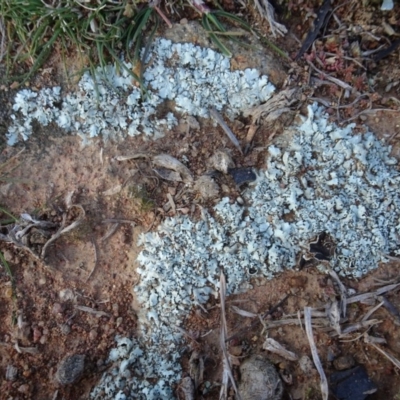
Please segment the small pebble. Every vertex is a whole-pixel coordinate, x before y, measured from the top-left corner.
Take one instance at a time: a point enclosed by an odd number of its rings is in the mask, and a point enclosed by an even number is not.
[[[229,349],[229,353],[233,356],[241,356],[243,349],[244,348],[240,345],[238,346],[230,346]]]
[[[5,375],[6,379],[6,380],[13,381],[16,379],[18,371],[17,368],[10,364],[8,365],[7,366]]]
[[[78,380],[82,374],[84,367],[84,363],[85,355],[74,354],[76,355],[72,355],[64,357],[59,364],[55,377],[58,383],[64,386],[65,385],[71,384]]]
[[[52,313],[55,314],[61,314],[63,312],[64,308],[60,303],[55,303],[53,304]]]
[[[343,355],[334,360],[333,363],[336,370],[344,370],[352,368],[355,364],[355,359],[350,355]]]
[[[61,324],[60,326],[60,330],[63,335],[67,335],[71,332],[71,328],[70,325],[66,324]]]
[[[27,384],[23,384],[19,386],[18,391],[19,392],[23,394],[28,394],[29,390],[29,385]]]
[[[97,336],[98,336],[98,334],[96,330],[92,329],[89,333],[89,340],[92,341],[96,340]]]
[[[42,335],[42,333],[39,328],[35,327],[33,330],[33,342],[36,343],[38,342]]]

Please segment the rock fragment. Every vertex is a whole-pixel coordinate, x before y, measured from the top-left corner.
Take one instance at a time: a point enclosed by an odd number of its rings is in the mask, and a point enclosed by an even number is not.
[[[283,387],[282,382],[273,364],[266,358],[260,355],[256,355],[251,357],[242,364],[240,368],[241,376],[241,381],[239,385],[239,390],[242,400],[281,400],[283,393]]]
[[[77,381],[81,376],[83,372],[85,355],[73,354],[75,355],[70,355],[63,358],[59,364],[55,377],[57,382],[62,386],[71,384]]]

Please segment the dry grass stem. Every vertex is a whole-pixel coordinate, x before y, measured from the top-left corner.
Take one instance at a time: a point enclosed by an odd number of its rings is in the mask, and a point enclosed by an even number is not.
[[[21,354],[21,353],[25,353],[32,354],[32,355],[39,354],[39,352],[38,348],[34,347],[22,347],[17,344],[19,343],[15,343],[14,347],[17,352]]]
[[[104,242],[112,236],[118,229],[120,225],[118,222],[114,222],[116,223],[111,223],[110,227],[109,227],[104,235],[100,240],[102,241],[100,242]]]
[[[378,300],[382,301],[383,304],[386,309],[392,316],[394,320],[394,323],[399,326],[400,324],[400,315],[399,311],[386,297],[382,295],[383,296],[378,296]]]
[[[232,373],[230,360],[229,355],[226,348],[227,328],[225,307],[226,295],[226,280],[223,272],[221,269],[220,278],[220,301],[221,317],[220,340],[220,346],[222,351],[223,359],[223,367],[222,380],[220,394],[220,399],[227,399],[228,395],[228,386],[229,380],[237,396],[237,400],[241,400],[241,397],[239,393]]]
[[[6,53],[6,35],[4,23],[4,19],[2,18],[0,18],[0,38],[1,36],[0,43],[0,63],[1,63]]]
[[[94,251],[94,265],[86,280],[87,283],[95,271],[97,267],[99,258],[98,256],[99,250],[95,239],[92,236],[92,239],[91,239]]]
[[[341,300],[340,305],[341,314],[344,318],[346,316],[347,302],[347,290],[343,283],[341,281],[338,275],[333,269],[329,268],[329,273],[338,286],[340,292],[340,296]]]
[[[137,221],[125,219],[113,218],[111,219],[105,219],[100,223],[105,224],[111,223],[111,224],[115,223],[124,224],[131,224],[135,225]]]
[[[361,329],[368,328],[374,325],[376,325],[382,322],[382,320],[373,319],[373,320],[366,321],[362,321],[352,324],[346,325],[346,326],[342,328],[342,332],[341,336],[357,331]]]
[[[312,330],[311,317],[311,307],[304,307],[304,318],[307,337],[309,342],[314,363],[320,376],[321,382],[321,391],[323,400],[328,400],[329,393],[328,382],[322,366],[314,339]]]
[[[367,335],[365,335],[364,342],[368,344],[375,348],[375,349],[383,355],[399,369],[400,369],[400,361],[390,354],[375,344],[373,341],[369,340],[369,336]]]
[[[110,316],[109,314],[103,311],[96,310],[92,308],[89,307],[76,305],[75,308],[77,310],[88,313],[94,315],[99,318],[104,316],[109,318]]]
[[[46,251],[49,245],[59,238],[61,235],[66,233],[74,229],[79,226],[82,221],[81,220],[77,220],[72,223],[66,227],[65,228],[66,214],[64,214],[63,221],[62,225],[61,226],[57,232],[46,242],[42,249],[41,254],[41,258],[44,259],[46,254]]]
[[[393,284],[381,287],[374,292],[370,292],[357,295],[347,298],[347,304],[349,304],[357,302],[363,302],[370,299],[373,299],[380,295],[384,293],[386,293],[395,289],[400,285],[400,283],[395,283],[397,284]]]
[[[127,155],[120,155],[113,158],[117,161],[125,161],[135,159],[146,158],[150,158],[150,154],[144,153],[135,153],[137,154]]]
[[[380,303],[368,311],[362,319],[361,321],[363,322],[368,320],[374,312],[378,310],[384,303],[382,302]]]
[[[271,3],[268,2],[268,0],[255,0],[255,4],[261,16],[267,20],[270,26],[272,35],[275,37],[278,35],[283,36],[288,32],[286,27],[282,24],[278,23],[275,19],[274,14],[274,9]]]
[[[286,359],[290,361],[294,361],[298,360],[298,356],[294,353],[288,350],[275,340],[271,338],[267,338],[264,343],[263,345],[263,349],[267,350],[275,354],[277,354]]]
[[[350,91],[351,93],[353,90],[353,88],[348,84],[336,78],[331,76],[324,72],[318,69],[311,61],[307,60],[306,59],[307,62],[310,66],[313,69],[318,73],[325,77],[325,79],[326,79],[332,82],[346,90]]]
[[[339,303],[336,300],[327,305],[327,314],[330,325],[337,333],[339,335],[341,334],[340,317]]]
[[[212,107],[209,111],[210,114],[218,124],[219,124],[226,134],[231,141],[239,151],[242,155],[243,153],[240,144],[238,140],[232,131],[225,122],[221,116],[217,111],[216,109]]]
[[[175,215],[176,213],[176,206],[171,194],[169,193],[167,193],[167,198],[172,209],[173,214]]]
[[[232,311],[244,317],[253,318],[258,316],[259,315],[245,310],[243,310],[237,307],[232,305],[231,307]]]

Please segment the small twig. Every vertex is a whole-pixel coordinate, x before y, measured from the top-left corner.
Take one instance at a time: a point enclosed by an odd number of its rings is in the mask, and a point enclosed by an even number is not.
[[[332,82],[346,90],[352,91],[353,89],[350,85],[318,69],[311,61],[307,60],[306,59],[307,62],[310,66],[312,68],[317,72],[323,76],[328,80]]]
[[[19,353],[26,353],[34,355],[39,353],[39,352],[38,348],[34,347],[23,347],[19,346],[18,342],[16,342],[14,346],[15,350]]]
[[[220,299],[221,317],[220,340],[220,346],[222,351],[223,357],[223,375],[220,393],[220,398],[227,398],[227,386],[229,381],[230,381],[235,392],[237,400],[241,400],[241,397],[236,385],[231,368],[229,356],[226,347],[227,326],[226,317],[225,307],[226,295],[226,284],[225,275],[221,269],[220,278]]]
[[[168,28],[172,28],[172,24],[166,16],[160,9],[157,5],[154,5],[154,8],[161,17],[166,23],[168,27]]]
[[[76,228],[81,222],[81,220],[79,220],[75,221],[66,227],[64,227],[65,225],[66,217],[66,213],[63,218],[63,221],[58,231],[54,234],[52,236],[45,244],[42,249],[40,256],[41,260],[45,258],[46,251],[49,245],[59,238],[62,234],[66,233]]]
[[[242,329],[238,332],[232,335],[225,340],[229,341],[240,336],[241,335],[245,333],[249,330],[253,330],[260,322],[259,319],[255,319],[250,325],[251,326]],[[284,298],[268,311],[261,315],[261,318],[264,319],[269,315],[270,315],[275,312],[278,308],[282,306],[290,296],[290,294],[289,294],[284,297]]]
[[[167,193],[167,198],[172,209],[174,216],[176,213],[176,206],[171,194],[169,193]]]
[[[98,263],[98,247],[96,242],[93,236],[91,239],[94,250],[94,265],[86,280],[87,283],[95,271]]]
[[[188,332],[182,328],[177,325],[176,325],[173,327],[183,334],[193,341],[197,343],[198,343],[197,338],[192,334]]]
[[[365,70],[367,70],[368,69],[364,66],[356,59],[355,58],[342,55],[335,54],[335,53],[326,52],[323,54],[330,56],[332,56],[345,59],[351,61],[352,61]]]
[[[396,325],[400,325],[400,313],[398,309],[384,296],[382,295],[383,296],[378,296],[378,299],[381,300],[384,306],[387,310],[393,317]]]
[[[115,218],[111,218],[109,219],[105,219],[101,221],[102,224],[106,224],[111,223],[111,224],[115,223],[122,224],[136,224],[136,221],[132,220],[124,219]]]
[[[116,232],[120,225],[119,223],[112,223],[112,224],[104,235],[101,239],[102,242],[106,241],[108,239]]]
[[[287,28],[283,25],[277,22],[274,17],[274,9],[272,5],[268,0],[255,0],[255,4],[261,16],[265,18],[270,26],[272,35],[275,37],[277,32],[280,36],[284,36],[287,32]],[[261,1],[262,4],[260,4],[260,1]]]
[[[365,315],[361,320],[363,322],[368,320],[372,314],[380,308],[384,303],[385,302],[382,302],[380,303],[368,311]]]
[[[345,335],[364,328],[372,326],[378,324],[382,322],[381,320],[373,319],[375,320],[363,321],[359,322],[345,326],[342,330],[342,334],[340,335],[341,337]]]
[[[329,266],[329,272],[330,276],[334,279],[339,288],[341,301],[340,302],[340,307],[342,316],[345,317],[346,315],[347,301],[346,303],[347,295],[347,290],[343,283],[341,282],[339,277],[337,273],[331,268]]]
[[[369,56],[378,52],[386,46],[384,45],[379,46],[378,48],[362,52],[361,55],[364,59],[365,58]]]
[[[400,284],[400,283],[395,283],[397,284],[393,284],[381,287],[374,292],[370,292],[357,295],[347,298],[347,304],[350,304],[355,302],[359,302],[367,300],[371,298],[375,298],[380,295],[387,292],[391,291],[397,288]]]
[[[221,127],[227,135],[228,137],[235,146],[239,151],[242,155],[243,154],[239,141],[225,122],[221,116],[216,110],[213,106],[210,110],[209,109],[210,114]]]
[[[105,312],[93,309],[93,308],[88,307],[84,306],[76,305],[75,308],[76,309],[80,311],[86,312],[94,315],[97,317],[101,317],[105,316],[106,317],[110,317],[110,315]]]
[[[2,61],[6,52],[6,36],[4,24],[4,18],[1,17],[0,20],[0,34],[1,38],[0,47],[0,62]]]
[[[369,344],[382,354],[398,368],[400,369],[400,361],[393,356],[382,349],[374,343],[368,339],[368,336],[365,336],[365,340],[364,338],[365,343]]]

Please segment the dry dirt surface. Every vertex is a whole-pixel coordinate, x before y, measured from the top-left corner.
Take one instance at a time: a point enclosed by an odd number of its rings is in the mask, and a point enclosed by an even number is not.
[[[116,156],[141,153],[151,155],[166,153],[176,157],[187,156],[192,174],[199,178],[207,169],[206,161],[216,149],[229,149],[238,167],[263,168],[267,144],[313,100],[325,105],[336,123],[351,121],[369,125],[374,132],[393,146],[393,155],[400,156],[400,119],[399,114],[400,68],[398,48],[381,59],[363,58],[362,54],[395,43],[400,33],[400,4],[396,4],[393,11],[382,13],[379,3],[352,1],[334,4],[335,13],[304,57],[292,62],[308,32],[319,6],[318,2],[304,0],[276,6],[277,18],[289,28],[285,38],[271,39],[290,56],[289,60],[277,57],[266,45],[263,61],[246,51],[236,50],[233,62],[235,68],[257,67],[274,58],[274,81],[278,90],[300,88],[301,94],[288,118],[260,125],[248,153],[244,157],[235,149],[221,130],[205,120],[199,120],[200,128],[194,129],[184,122],[157,141],[145,141],[141,138],[131,138],[118,143],[104,143],[99,139],[82,148],[80,138],[67,136],[54,126],[35,127],[35,135],[28,141],[11,148],[2,144],[0,156],[0,206],[16,217],[26,212],[33,218],[52,223],[53,231],[79,220],[79,226],[63,234],[47,247],[44,257],[38,257],[44,246],[42,235],[31,235],[29,246],[32,251],[0,241],[0,249],[11,270],[14,286],[5,268],[0,268],[0,399],[88,399],[91,390],[107,367],[106,361],[116,335],[135,337],[138,331],[137,316],[140,307],[135,301],[133,289],[139,278],[136,272],[137,240],[139,234],[154,229],[165,217],[180,214],[197,216],[197,203],[209,208],[219,199],[206,201],[193,192],[182,191],[183,183],[164,181],[155,175],[146,158],[118,162]],[[326,304],[340,297],[340,290],[334,279],[311,266],[300,271],[289,271],[271,281],[255,281],[254,288],[245,294],[228,297],[226,301],[228,335],[227,348],[232,357],[234,378],[240,380],[240,364],[248,357],[255,354],[267,354],[284,381],[284,399],[320,399],[320,378],[311,360],[310,346],[299,313],[307,306],[324,311]],[[386,340],[376,345],[400,359],[399,313],[381,306],[374,314],[375,325],[361,327],[343,341],[321,322],[314,325],[314,338],[326,374],[362,364],[378,390],[369,399],[400,399],[400,381],[398,370],[391,361],[365,340],[365,335]],[[218,302],[211,301],[203,308],[192,309],[183,327],[188,334],[182,361],[184,375],[197,380],[195,399],[218,399],[222,372],[222,356],[219,344],[221,310]],[[393,261],[360,280],[343,280],[342,284],[358,293],[374,292],[379,287],[398,282],[399,261]],[[85,355],[84,367],[76,384],[60,385],[57,370],[62,360],[69,355]],[[67,86],[61,72],[60,61],[55,54],[47,66],[29,85],[39,88],[56,84]],[[15,90],[5,86],[0,89],[0,134],[6,133]],[[267,35],[271,35],[267,22],[252,8],[244,10],[241,3],[222,1],[222,6],[228,11],[244,14]],[[380,300],[349,303],[346,325],[359,322]],[[292,361],[262,349],[267,334],[296,355],[298,360]],[[241,193],[231,179],[224,176],[219,183],[222,195],[236,199]],[[245,142],[251,120],[240,118],[233,123],[233,130],[241,142]],[[400,309],[399,288],[394,288],[384,297],[396,309]],[[235,313],[233,306],[261,316],[263,320]],[[178,386],[175,391],[178,398],[185,399],[182,388]],[[191,42],[200,43],[204,37],[190,37]],[[2,221],[10,217],[3,211]],[[292,324],[277,323],[292,319]],[[174,207],[168,202],[172,195]]]

